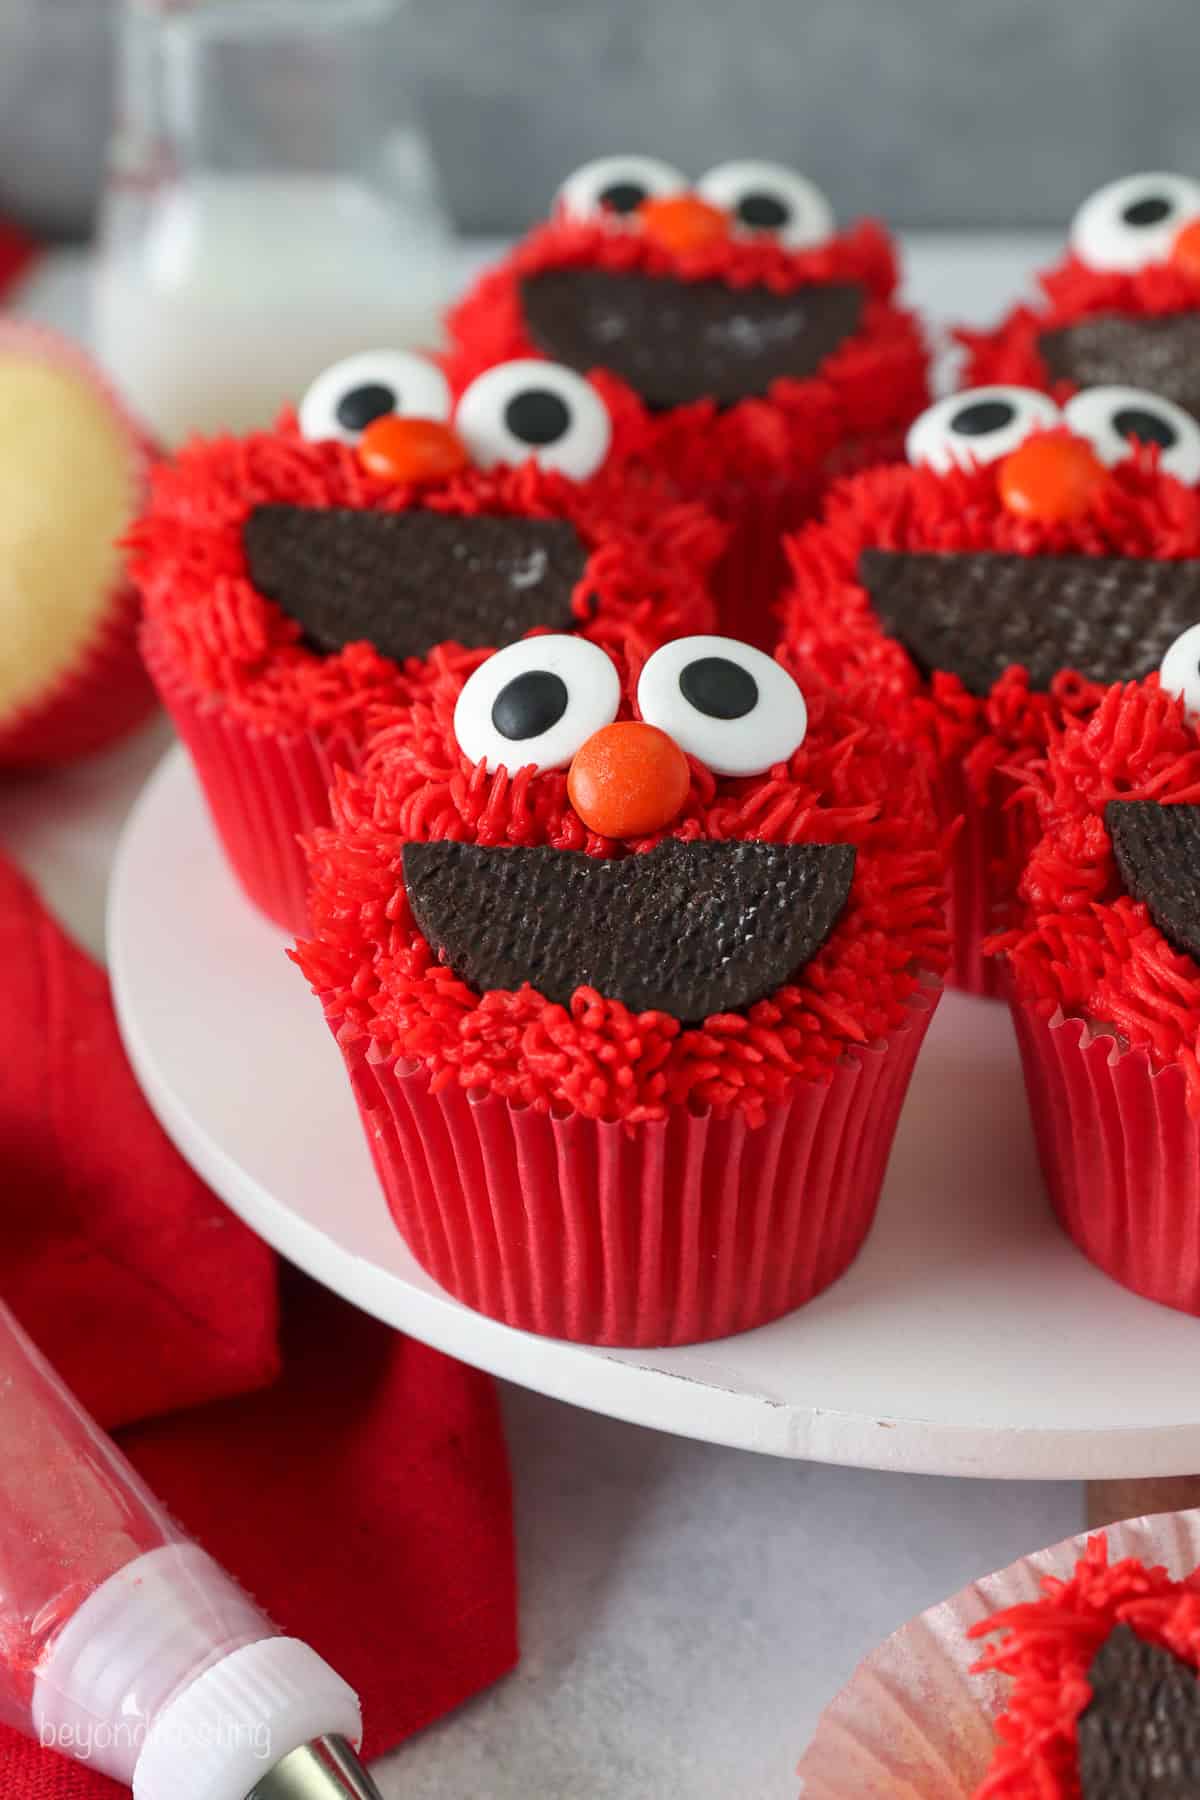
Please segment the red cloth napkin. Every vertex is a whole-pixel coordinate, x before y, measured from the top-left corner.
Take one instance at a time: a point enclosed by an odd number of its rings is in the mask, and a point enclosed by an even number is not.
[[[516,1605],[509,1478],[495,1392],[490,1379],[388,1330],[292,1271],[284,1269],[280,1368],[273,1256],[190,1174],[151,1116],[122,1054],[104,974],[61,933],[23,877],[0,859],[0,1290],[65,1377],[107,1424],[143,1420],[120,1434],[124,1449],[171,1510],[286,1630],[309,1641],[360,1691],[369,1756],[391,1747],[509,1669],[516,1659]],[[83,1800],[119,1792],[108,1780],[0,1727],[0,1783],[6,1800]]]

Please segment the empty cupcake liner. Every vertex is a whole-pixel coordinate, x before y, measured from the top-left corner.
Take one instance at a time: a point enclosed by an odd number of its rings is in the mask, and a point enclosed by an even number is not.
[[[142,652],[159,695],[192,759],[226,855],[246,894],[266,915],[295,935],[308,930],[308,870],[299,839],[330,821],[329,793],[337,766],[355,769],[359,751],[352,739],[326,737],[314,731],[285,733],[258,728],[238,718],[217,697],[202,695],[179,670],[159,632],[148,624],[142,632]]]
[[[1065,1018],[1060,1010],[1049,1021],[1014,992],[1011,1002],[1041,1164],[1054,1209],[1066,1232],[1089,1259],[1119,1283],[1148,1299],[1200,1316],[1200,1123],[1188,1113],[1185,1073],[1178,1065],[1156,1070],[1146,1048],[1129,1047],[1080,1018]]]
[[[1043,1576],[1068,1577],[1087,1546],[1087,1535],[1081,1535],[1029,1556],[976,1582],[911,1621],[872,1652],[822,1714],[797,1771],[804,1800],[969,1800],[990,1768],[994,1745],[994,1721],[1005,1705],[1010,1682],[999,1673],[971,1674],[983,1647],[967,1635],[974,1624],[1002,1609],[1038,1599]],[[1162,1565],[1178,1580],[1200,1563],[1200,1510],[1132,1519],[1107,1530],[1111,1560],[1133,1556]]]
[[[905,1023],[879,1044],[848,1054],[827,1084],[798,1081],[756,1129],[739,1114],[723,1117],[676,1107],[665,1120],[631,1126],[522,1108],[448,1084],[435,1091],[425,1068],[388,1059],[361,1038],[348,1042],[332,1009],[326,1013],[342,1047],[379,1175],[394,1219],[417,1260],[462,1303],[520,1329],[592,1344],[635,1347],[677,1345],[745,1331],[794,1309],[830,1285],[853,1261],[872,1223],[904,1093],[940,991],[930,986],[915,997]]]

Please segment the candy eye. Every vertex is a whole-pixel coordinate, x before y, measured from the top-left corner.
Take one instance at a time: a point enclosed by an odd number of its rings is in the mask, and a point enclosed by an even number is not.
[[[1182,700],[1189,715],[1200,715],[1200,623],[1185,630],[1169,647],[1160,664],[1160,683],[1164,691]]]
[[[824,195],[810,180],[782,165],[756,159],[727,162],[709,171],[697,185],[700,195],[729,214],[740,233],[753,235],[762,232],[772,232],[785,247],[796,249],[815,246],[827,241],[835,231],[834,215]]]
[[[376,418],[390,414],[445,422],[451,415],[451,393],[446,379],[435,365],[421,356],[399,351],[381,350],[357,353],[334,364],[322,372],[307,389],[298,411],[301,432],[308,441],[334,440],[354,444]]]
[[[952,468],[990,463],[1012,451],[1034,431],[1061,424],[1061,415],[1054,401],[1034,389],[997,385],[965,390],[936,403],[921,414],[907,432],[906,451],[910,464],[925,464],[942,474]]]
[[[454,711],[454,732],[460,749],[473,765],[483,760],[490,774],[503,767],[512,773],[531,764],[538,772],[565,767],[588,738],[616,718],[620,700],[620,682],[614,663],[602,650],[587,640],[571,635],[544,634],[508,645],[479,666],[464,684]]]
[[[788,759],[804,740],[807,728],[807,709],[800,688],[779,664],[762,652],[736,640],[718,636],[695,636],[672,641],[654,653],[644,665],[636,692],[642,719],[666,732],[685,751],[718,775],[743,776],[761,773]]]
[[[1066,422],[1077,434],[1087,438],[1105,463],[1115,464],[1130,454],[1134,441],[1160,445],[1160,467],[1190,485],[1200,480],[1200,424],[1176,403],[1141,389],[1114,385],[1085,389],[1074,396],[1063,409]]]
[[[1172,173],[1154,172],[1131,175],[1111,182],[1092,194],[1075,214],[1069,232],[1071,248],[1083,263],[1098,271],[1130,272],[1166,259],[1182,226],[1200,213],[1200,182]]]
[[[685,191],[687,184],[684,176],[672,166],[655,158],[633,155],[614,155],[593,160],[580,167],[561,185],[557,197],[557,206],[573,220],[584,221],[606,216],[618,218],[632,214],[647,199]]]
[[[478,466],[487,469],[498,463],[520,464],[532,456],[543,468],[555,470],[577,481],[586,479],[605,461],[613,433],[607,408],[589,381],[564,366],[532,358],[500,364],[477,378],[464,392],[456,412],[456,428]]]

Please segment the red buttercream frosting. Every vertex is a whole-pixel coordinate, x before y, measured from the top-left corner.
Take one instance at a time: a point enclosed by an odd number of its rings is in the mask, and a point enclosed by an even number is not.
[[[720,779],[694,760],[687,799],[669,834],[621,844],[589,834],[569,804],[566,771],[489,775],[463,758],[452,733],[456,695],[483,655],[445,650],[431,658],[435,677],[406,713],[377,739],[362,776],[341,776],[333,796],[334,828],[317,834],[311,857],[313,934],[295,957],[346,1038],[372,1040],[382,1054],[424,1064],[438,1087],[451,1084],[495,1093],[515,1104],[631,1124],[659,1118],[675,1105],[743,1112],[753,1125],[795,1079],[826,1081],[849,1049],[880,1039],[903,1023],[925,972],[939,974],[947,964],[940,849],[923,785],[906,757],[829,696],[809,692],[809,734],[789,761],[756,778]],[[489,845],[548,845],[598,856],[644,852],[662,837],[853,843],[858,853],[850,898],[825,944],[793,982],[745,1010],[686,1028],[664,1013],[636,1014],[591,990],[579,989],[568,1008],[550,1003],[530,987],[477,995],[442,965],[411,919],[398,865],[405,841],[449,838]],[[624,716],[632,716],[636,669],[626,677]]]
[[[1012,928],[992,941],[988,948],[1005,955],[1017,989],[1048,1019],[1059,1009],[1117,1030],[1128,1043],[1145,1047],[1158,1067],[1178,1062],[1186,1072],[1190,1110],[1200,1114],[1200,969],[1191,957],[1173,949],[1150,918],[1147,908],[1126,894],[1103,815],[1111,799],[1200,804],[1200,740],[1180,701],[1165,694],[1154,674],[1144,681],[1107,690],[1090,720],[1073,723],[1023,775],[1046,825],[1022,878]]]
[[[1070,1580],[1044,1577],[1040,1600],[1012,1607],[978,1623],[970,1635],[1005,1634],[985,1651],[976,1669],[998,1671],[1012,1678],[1013,1686],[1006,1710],[997,1720],[997,1746],[990,1771],[976,1793],[976,1800],[1022,1800],[1035,1795],[1044,1800],[1081,1800],[1077,1723],[1093,1697],[1087,1671],[1112,1629],[1124,1623],[1141,1638],[1166,1650],[1194,1668],[1200,1668],[1200,1581],[1195,1573],[1176,1583],[1162,1566],[1149,1566],[1132,1557],[1110,1565],[1105,1536],[1092,1537]]]
[[[400,667],[363,641],[324,656],[302,642],[301,626],[251,584],[242,542],[242,527],[255,506],[271,503],[398,512],[419,508],[467,517],[478,514],[568,519],[592,552],[572,601],[582,634],[612,650],[642,656],[670,636],[711,628],[708,574],[723,544],[723,530],[696,505],[669,502],[647,481],[623,482],[624,444],[637,428],[636,408],[614,417],[614,450],[598,475],[579,485],[532,462],[485,472],[472,468],[447,480],[417,485],[391,482],[366,473],[354,448],[333,441],[307,442],[289,412],[272,432],[192,443],[154,473],[150,507],[129,535],[130,569],[144,596],[146,620],[157,641],[201,695],[211,695],[248,724],[267,730],[313,729],[364,738],[376,707],[403,704],[431,678],[428,664],[415,658]]]
[[[950,672],[923,675],[901,643],[884,632],[858,575],[859,556],[865,548],[937,552],[1000,552],[1023,555],[1084,555],[1174,559],[1200,556],[1200,495],[1157,467],[1157,451],[1144,446],[1112,470],[1095,506],[1076,519],[1052,525],[1016,516],[1005,508],[999,496],[996,464],[941,474],[925,466],[889,466],[862,473],[834,486],[821,519],[789,541],[792,582],[783,604],[783,658],[792,671],[813,670],[830,684],[860,688],[860,702],[890,730],[921,749],[936,769],[961,765],[969,793],[983,805],[995,771],[1035,756],[1065,719],[1090,715],[1106,690],[1070,670],[1057,675],[1047,692],[1031,692],[1025,670],[1013,665],[984,696],[975,696]]]
[[[1200,310],[1200,277],[1175,262],[1153,263],[1132,272],[1097,271],[1070,254],[1061,264],[1037,277],[1045,297],[1041,305],[1018,304],[993,331],[959,330],[955,335],[969,352],[962,385],[973,386],[995,383],[1014,384],[1050,391],[1061,402],[1077,391],[1073,383],[1052,380],[1037,346],[1041,334],[1099,315],[1157,316]]]
[[[867,297],[860,329],[825,359],[816,377],[774,381],[765,397],[749,398],[724,409],[708,400],[645,416],[639,454],[648,464],[665,469],[689,492],[732,482],[740,485],[815,469],[846,439],[889,432],[912,417],[927,401],[925,347],[914,317],[894,303],[899,271],[894,248],[882,226],[867,220],[814,248],[791,251],[769,237],[727,237],[693,251],[673,252],[636,229],[614,229],[610,221],[579,222],[562,217],[534,229],[501,264],[484,274],[447,318],[454,344],[446,368],[456,390],[499,361],[540,354],[527,334],[521,308],[520,280],[544,270],[577,267],[656,276],[677,281],[724,281],[733,289],[761,286],[782,293],[818,284],[859,283]],[[630,390],[614,377],[596,370],[592,377],[612,403],[629,404]]]

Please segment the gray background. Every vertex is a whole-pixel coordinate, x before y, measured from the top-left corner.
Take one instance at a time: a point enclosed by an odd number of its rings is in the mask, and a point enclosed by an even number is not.
[[[1061,224],[1088,190],[1111,175],[1154,165],[1200,172],[1200,110],[1195,99],[1200,6],[1189,0],[743,0],[412,0],[412,56],[420,75],[445,189],[460,227],[477,230],[516,229],[542,210],[560,175],[588,156],[619,148],[656,150],[695,174],[728,155],[763,154],[801,166],[827,189],[842,217],[873,209],[902,225]],[[0,0],[0,205],[56,232],[87,228],[107,110],[106,28],[115,0]]]

